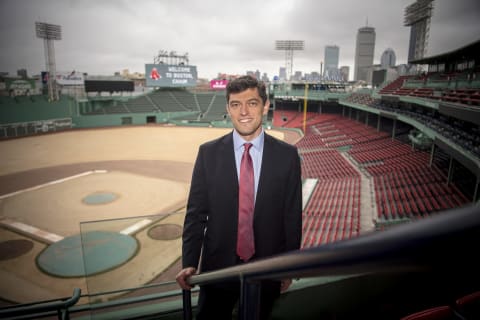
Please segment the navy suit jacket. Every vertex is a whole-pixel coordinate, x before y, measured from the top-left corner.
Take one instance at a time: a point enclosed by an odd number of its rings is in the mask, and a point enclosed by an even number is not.
[[[202,255],[200,270],[205,272],[235,265],[238,261],[236,249],[238,214],[238,181],[233,144],[233,135],[230,133],[215,140],[202,144],[199,149],[193,172],[184,225],[183,237],[182,260],[183,267],[198,267],[201,251]],[[263,156],[254,212],[255,259],[261,258],[300,248],[302,223],[302,189],[300,159],[296,148],[265,133]]]

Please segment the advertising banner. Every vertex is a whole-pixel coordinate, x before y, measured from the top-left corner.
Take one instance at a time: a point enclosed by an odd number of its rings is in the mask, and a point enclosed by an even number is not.
[[[42,84],[46,85],[48,82],[49,73],[46,71],[42,71],[41,74],[41,80]]]
[[[186,87],[195,86],[197,79],[197,71],[196,66],[173,65],[159,64],[146,64],[145,66],[146,70],[145,74],[146,84],[147,87]]]
[[[70,85],[84,85],[84,78],[83,73],[79,72],[78,72],[74,71],[68,72],[57,72],[56,75],[56,81],[58,84],[67,86]]]
[[[228,83],[228,80],[223,79],[221,80],[211,80],[210,83],[210,89],[217,90],[225,90]]]
[[[34,88],[35,90],[35,80],[31,79],[13,79],[7,78],[5,79],[6,85],[6,89],[9,90],[13,90],[16,92],[26,92],[27,90],[31,93]]]

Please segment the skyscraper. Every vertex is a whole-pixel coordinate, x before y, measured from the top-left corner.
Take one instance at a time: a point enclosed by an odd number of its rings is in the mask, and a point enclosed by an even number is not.
[[[285,81],[287,79],[286,72],[286,68],[284,67],[280,67],[279,70],[279,79],[283,81]]]
[[[369,72],[372,68],[374,56],[376,34],[374,27],[364,26],[366,27],[359,28],[357,33],[355,54],[354,77],[354,81],[363,80],[367,82],[371,82],[371,79],[368,79]]]
[[[339,59],[339,47],[335,45],[327,45],[329,46],[325,46],[325,50],[324,61],[325,61],[324,72],[323,76],[327,79],[333,79],[339,72],[338,73]]]
[[[395,53],[392,48],[387,48],[382,54],[380,62],[382,69],[386,69],[390,67],[394,67],[396,64],[396,57]]]
[[[349,77],[350,67],[348,66],[341,66],[340,68],[340,72],[342,79],[342,81],[347,82],[349,81]]]

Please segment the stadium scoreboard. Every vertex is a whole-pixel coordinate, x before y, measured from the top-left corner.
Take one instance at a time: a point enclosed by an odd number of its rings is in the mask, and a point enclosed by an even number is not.
[[[191,87],[196,86],[197,78],[197,71],[196,66],[184,65],[151,64],[145,64],[145,71],[146,87]]]

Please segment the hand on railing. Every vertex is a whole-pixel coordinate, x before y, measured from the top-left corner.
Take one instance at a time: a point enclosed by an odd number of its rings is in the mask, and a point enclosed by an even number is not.
[[[193,286],[189,285],[187,281],[188,278],[196,273],[196,268],[190,267],[189,267],[182,269],[176,276],[176,280],[180,287],[184,290],[191,290]]]

